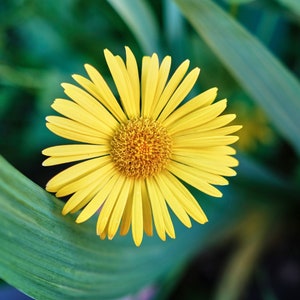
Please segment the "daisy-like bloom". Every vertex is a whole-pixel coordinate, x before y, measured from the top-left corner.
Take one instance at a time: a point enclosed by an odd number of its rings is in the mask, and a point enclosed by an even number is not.
[[[154,228],[161,239],[166,241],[166,235],[175,238],[175,233],[169,210],[173,212],[185,226],[192,227],[191,218],[202,224],[208,221],[206,216],[187,187],[189,185],[211,196],[222,197],[221,192],[213,185],[228,185],[224,176],[233,176],[237,173],[231,168],[238,165],[238,161],[232,157],[236,151],[229,145],[237,141],[238,137],[230,135],[239,130],[241,126],[225,126],[235,118],[234,114],[220,115],[226,107],[226,98],[212,105],[218,91],[215,87],[198,95],[182,105],[181,104],[193,87],[200,72],[199,68],[192,69],[186,76],[190,61],[185,61],[170,76],[171,57],[167,56],[160,63],[157,55],[145,56],[142,61],[140,77],[136,60],[130,48],[126,47],[126,61],[122,60],[120,56],[114,56],[108,49],[103,51],[118,94],[117,99],[99,72],[90,65],[84,65],[90,79],[77,75],[73,75],[74,80],[82,87],[66,83],[62,84],[65,94],[72,100],[56,99],[52,105],[53,109],[63,116],[47,116],[47,129],[60,136],[80,143],[50,147],[44,150],[43,154],[49,157],[42,164],[46,166],[81,161],[58,174],[49,181],[46,187],[47,191],[55,193],[57,197],[72,195],[63,208],[62,214],[74,213],[81,210],[75,222],[82,223],[98,212],[96,231],[101,238],[113,239],[120,227],[120,235],[126,235],[131,227],[134,243],[139,247],[143,238],[143,232],[151,236]]]

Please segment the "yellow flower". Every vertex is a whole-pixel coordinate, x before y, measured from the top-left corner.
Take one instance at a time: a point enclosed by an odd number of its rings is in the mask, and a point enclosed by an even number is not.
[[[104,49],[104,55],[119,95],[117,99],[98,71],[90,65],[84,65],[90,79],[77,75],[72,76],[81,87],[66,83],[62,84],[65,94],[72,100],[56,99],[52,105],[53,109],[63,116],[50,116],[46,117],[48,129],[62,137],[81,143],[51,147],[44,150],[43,154],[49,156],[42,164],[47,166],[78,161],[82,161],[61,172],[49,181],[46,187],[47,191],[55,193],[57,197],[72,195],[63,208],[63,214],[74,213],[82,209],[76,220],[77,223],[84,222],[97,212],[99,213],[96,231],[101,238],[113,239],[120,227],[120,235],[126,235],[131,227],[134,243],[139,247],[143,238],[143,232],[151,236],[154,226],[158,235],[163,241],[168,236],[175,239],[175,233],[169,210],[170,208],[183,224],[188,227],[192,226],[190,217],[201,224],[207,222],[207,218],[197,202],[183,182],[188,184],[211,196],[222,197],[221,192],[212,185],[227,185],[228,181],[222,176],[233,176],[237,173],[231,168],[238,165],[238,161],[230,155],[235,155],[235,150],[229,145],[237,141],[238,137],[230,135],[242,126],[225,126],[235,118],[234,114],[220,116],[226,107],[225,99],[212,105],[217,93],[217,88],[210,89],[193,98],[184,104],[180,105],[193,87],[198,77],[200,71],[197,67],[185,75],[189,66],[189,60],[184,61],[170,77],[171,58],[167,55],[160,64],[157,55],[145,56],[142,61],[141,80],[136,60],[130,49],[126,47],[126,61]]]

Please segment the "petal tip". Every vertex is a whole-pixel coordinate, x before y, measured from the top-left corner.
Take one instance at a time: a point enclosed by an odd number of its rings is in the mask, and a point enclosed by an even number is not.
[[[64,206],[61,213],[62,213],[63,216],[67,215],[69,212],[69,210]]]
[[[60,84],[63,89],[67,89],[66,88],[67,83],[62,83]]]
[[[85,220],[84,219],[80,217],[80,215],[76,218],[75,222],[78,224],[83,223]]]
[[[47,163],[48,159],[47,159],[43,161],[42,164],[43,167],[49,166],[48,161]],[[44,155],[45,155],[43,152],[41,153]]]
[[[142,240],[138,240],[134,239],[134,243],[136,247],[140,247],[142,242]]]

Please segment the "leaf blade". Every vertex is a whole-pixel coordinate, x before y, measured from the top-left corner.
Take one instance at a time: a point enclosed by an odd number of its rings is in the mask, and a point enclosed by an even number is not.
[[[136,292],[143,287],[152,283],[175,265],[184,262],[197,249],[211,243],[212,232],[224,233],[224,222],[235,220],[231,215],[234,211],[226,205],[219,212],[221,217],[209,225],[202,226],[198,225],[191,229],[187,229],[181,224],[175,220],[177,239],[163,242],[156,237],[151,238],[145,237],[143,243],[139,248],[134,245],[130,236],[116,238],[111,241],[102,241],[95,235],[95,220],[78,225],[74,222],[75,216],[61,216],[63,202],[54,197],[36,185],[17,171],[0,156],[0,218],[1,222],[0,231],[0,278],[32,297],[40,299],[113,299]],[[230,209],[229,214],[224,213],[224,209]],[[210,201],[211,209],[215,204]]]
[[[284,6],[285,6],[290,10],[299,16],[300,16],[300,3],[299,1],[291,0],[277,0],[278,2]]]
[[[300,84],[292,74],[252,35],[221,9],[220,7],[209,0],[198,1],[194,0],[174,0],[189,21],[198,33],[205,41],[241,85],[264,110],[279,131],[294,147],[299,155],[300,153],[300,141],[298,132],[300,127],[300,103],[299,99],[300,91]]]
[[[129,0],[125,1],[111,0],[107,0],[122,18],[127,25],[135,36],[137,40],[142,47],[143,51],[149,55],[154,51],[159,51],[159,44],[158,40],[159,32],[157,23],[153,14],[151,10],[146,1],[142,0]]]

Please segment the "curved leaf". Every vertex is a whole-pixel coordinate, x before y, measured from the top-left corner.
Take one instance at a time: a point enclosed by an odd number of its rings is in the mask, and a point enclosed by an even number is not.
[[[227,205],[226,200],[210,199],[204,208],[213,221],[203,226],[196,223],[192,229],[187,229],[181,224],[175,223],[177,239],[163,242],[156,238],[145,238],[140,248],[135,247],[130,236],[126,237],[118,237],[111,241],[102,241],[95,235],[95,219],[79,225],[74,222],[74,216],[62,217],[61,212],[63,202],[52,196],[25,177],[0,157],[0,218],[1,222],[0,231],[0,278],[36,299],[112,299],[136,292],[144,286],[152,283],[171,268],[187,259],[200,246],[204,247],[229,229],[223,224],[231,224],[236,219],[232,216],[239,205]],[[231,202],[239,203],[236,198]]]
[[[251,34],[217,5],[209,0],[174,0],[178,5],[182,12],[199,34],[206,42],[241,85],[264,110],[273,123],[281,133],[295,148],[298,154],[300,154],[300,140],[299,136],[300,120],[300,102],[299,98],[300,92],[300,84],[292,74]]]
[[[289,9],[294,13],[298,15],[299,17],[300,15],[300,2],[295,0],[276,0],[280,3],[285,6]]]

